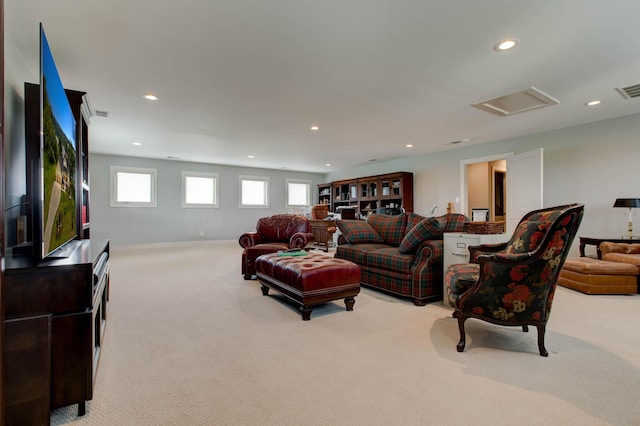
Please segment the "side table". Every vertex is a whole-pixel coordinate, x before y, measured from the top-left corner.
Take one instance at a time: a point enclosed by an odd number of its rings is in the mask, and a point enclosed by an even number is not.
[[[596,247],[597,258],[601,260],[602,256],[599,246],[601,242],[607,241],[615,243],[640,243],[640,238],[631,238],[633,239],[625,238],[605,238],[583,237],[579,237],[579,251],[581,257],[585,257],[585,245],[592,245]]]
[[[324,251],[328,252],[331,235],[336,230],[336,224],[335,220],[317,219],[310,219],[309,221],[313,235],[314,240],[314,244],[324,247]]]

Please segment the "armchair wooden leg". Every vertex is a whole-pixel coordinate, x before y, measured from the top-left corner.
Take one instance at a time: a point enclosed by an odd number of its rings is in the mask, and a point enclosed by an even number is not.
[[[539,325],[537,326],[538,334],[538,344],[540,355],[544,357],[548,357],[548,353],[545,347],[544,342],[545,333],[546,327],[545,325]]]
[[[466,318],[467,317],[460,313],[459,312],[457,316],[458,322],[460,335],[460,339],[457,345],[457,351],[459,352],[463,352],[466,344],[466,337],[464,325]]]
[[[529,325],[524,325],[522,326],[523,332],[527,332],[529,331],[528,326]]]

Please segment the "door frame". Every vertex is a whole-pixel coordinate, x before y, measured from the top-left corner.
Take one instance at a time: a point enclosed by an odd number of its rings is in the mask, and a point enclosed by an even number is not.
[[[466,211],[468,203],[468,166],[479,163],[484,163],[506,159],[515,155],[512,151],[507,153],[497,154],[489,156],[480,157],[462,160],[460,160],[460,209],[459,213],[467,215]],[[508,215],[508,211],[504,212]]]

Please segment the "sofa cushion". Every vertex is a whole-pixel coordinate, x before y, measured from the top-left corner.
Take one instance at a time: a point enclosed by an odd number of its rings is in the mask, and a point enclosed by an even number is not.
[[[382,238],[385,244],[397,247],[404,237],[407,220],[407,215],[404,214],[392,216],[380,214],[372,214],[367,218],[367,222]]]
[[[405,274],[409,272],[414,261],[415,257],[413,254],[403,254],[399,252],[398,248],[394,247],[385,247],[369,251],[367,254],[366,266]]]
[[[639,273],[638,268],[630,264],[586,257],[571,257],[566,259],[565,263],[563,265],[563,270],[571,271],[591,275],[638,275]]]
[[[614,252],[612,253],[607,253],[602,255],[602,259],[607,261],[625,264],[634,265],[640,269],[640,255],[636,254],[620,253]]]
[[[401,254],[413,253],[423,241],[434,239],[442,239],[443,235],[440,222],[434,218],[426,218],[411,228],[404,237],[399,246],[399,250]]]
[[[374,228],[365,221],[357,220],[338,220],[337,225],[343,236],[349,244],[374,243],[383,243],[384,241],[382,237],[378,234]]]
[[[349,260],[359,265],[367,265],[367,257],[370,252],[383,248],[387,248],[388,246],[378,243],[364,243],[353,245],[349,244],[339,245],[336,249],[335,257],[343,259]]]
[[[529,252],[535,250],[540,244],[546,232],[549,222],[543,221],[523,221],[518,226],[509,242],[505,248],[505,252],[509,254],[516,254]]]
[[[640,244],[634,243],[615,243],[606,241],[601,243],[599,247],[602,254],[603,255],[610,253],[637,254],[640,254]]]

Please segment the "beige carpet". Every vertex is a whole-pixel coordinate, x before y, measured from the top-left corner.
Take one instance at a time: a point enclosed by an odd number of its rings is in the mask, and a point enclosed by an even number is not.
[[[93,400],[87,404],[87,416],[75,418],[77,405],[53,411],[52,424],[121,425],[453,425],[640,425],[640,296],[589,296],[559,287],[547,331],[548,359],[538,356],[535,328],[527,334],[516,328],[501,327],[474,320],[467,321],[467,349],[457,354],[458,329],[449,309],[438,303],[416,308],[411,302],[364,288],[357,297],[353,313],[345,311],[342,300],[315,308],[309,321],[303,322],[297,310],[277,296],[263,297],[256,281],[244,281],[239,270],[241,250],[235,240],[111,248],[111,295],[106,332]]]

